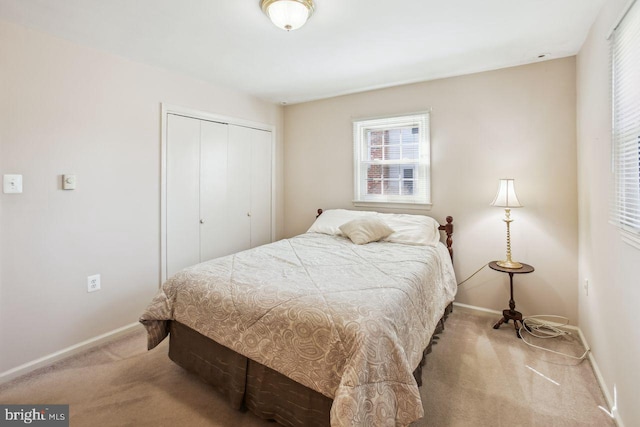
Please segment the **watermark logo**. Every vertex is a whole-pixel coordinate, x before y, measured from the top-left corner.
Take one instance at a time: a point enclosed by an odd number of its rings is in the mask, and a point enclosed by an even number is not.
[[[4,405],[0,404],[0,427],[11,426],[63,427],[69,427],[69,405]]]

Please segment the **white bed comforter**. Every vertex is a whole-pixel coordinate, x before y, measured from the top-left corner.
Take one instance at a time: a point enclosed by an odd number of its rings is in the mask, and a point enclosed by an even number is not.
[[[445,307],[455,298],[456,283],[449,255],[444,246],[414,246],[379,242],[358,246],[346,238],[308,232],[299,236],[210,261],[182,270],[167,281],[140,319],[149,332],[148,345],[152,349],[167,335],[166,320],[176,320],[225,346],[333,399],[331,426],[371,425],[380,426],[406,425],[423,416],[423,409],[417,385],[412,373],[419,363]]]

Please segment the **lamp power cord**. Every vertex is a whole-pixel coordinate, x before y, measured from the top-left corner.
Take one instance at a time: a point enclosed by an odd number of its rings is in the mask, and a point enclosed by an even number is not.
[[[460,286],[469,280],[482,270],[487,266],[488,266],[488,262],[487,264],[485,264],[468,277],[464,280],[458,283],[457,284],[458,288]]]
[[[536,345],[525,339],[524,331],[535,337],[544,339],[555,338],[571,334],[572,333],[561,328],[569,324],[569,319],[565,317],[556,315],[532,315],[523,319],[519,332],[522,342],[531,347],[573,359],[581,361],[585,359],[590,351],[588,346],[581,356],[576,356]],[[544,319],[558,319],[558,322]]]

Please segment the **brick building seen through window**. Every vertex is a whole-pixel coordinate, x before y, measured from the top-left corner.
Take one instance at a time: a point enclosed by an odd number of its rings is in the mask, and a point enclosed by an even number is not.
[[[367,171],[367,194],[392,195],[414,195],[416,171],[415,161],[419,159],[419,129],[415,127],[400,127],[398,128],[367,131],[367,148],[369,161],[389,161],[408,160],[412,163],[402,164],[369,164]]]

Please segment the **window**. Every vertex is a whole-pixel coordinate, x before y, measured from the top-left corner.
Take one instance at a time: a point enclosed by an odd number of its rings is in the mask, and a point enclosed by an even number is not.
[[[380,204],[418,205],[422,208],[430,203],[430,158],[429,113],[421,113],[412,115],[377,119],[354,121],[354,205]]]
[[[612,34],[611,52],[612,56],[613,158],[613,167],[615,186],[613,205],[613,221],[624,230],[633,232],[637,236],[640,231],[640,48],[640,2],[636,1],[630,8]]]

